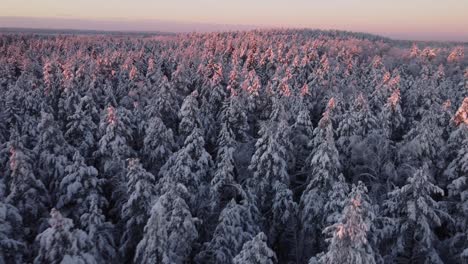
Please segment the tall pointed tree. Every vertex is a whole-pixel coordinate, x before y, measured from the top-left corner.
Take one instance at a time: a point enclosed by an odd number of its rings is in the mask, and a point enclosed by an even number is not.
[[[91,246],[89,239],[86,233],[79,229],[74,229],[72,220],[62,216],[59,211],[52,209],[49,223],[50,227],[37,236],[36,240],[38,245],[38,252],[34,262],[35,264],[48,263],[58,264],[59,263],[77,263],[92,264],[97,263],[95,258],[89,253]]]
[[[259,132],[260,136],[255,145],[256,149],[251,161],[249,168],[253,173],[253,176],[249,183],[259,199],[259,209],[262,211],[268,211],[271,207],[271,202],[274,195],[273,186],[277,181],[284,184],[289,187],[288,160],[288,152],[290,145],[288,138],[289,132],[286,117],[282,105],[277,105],[278,109],[272,113],[269,121],[264,124]]]
[[[248,120],[245,107],[242,103],[240,96],[235,94],[232,92],[230,97],[225,99],[220,116],[220,121],[226,124],[229,128],[234,133],[234,137],[236,141],[240,142],[244,142],[248,137],[249,127]]]
[[[254,264],[258,263],[267,264],[272,264],[277,263],[276,256],[274,252],[268,247],[267,243],[267,236],[261,232],[251,240],[247,242],[243,245],[242,250],[233,260],[233,264]]]
[[[306,160],[311,150],[309,144],[313,139],[313,134],[314,128],[311,119],[309,111],[303,104],[301,110],[300,110],[292,127],[292,143],[296,151],[295,160],[295,166],[297,170],[301,170],[305,166]]]
[[[23,263],[24,259],[24,251],[26,246],[23,240],[22,234],[23,234],[22,218],[17,208],[8,203],[4,201],[5,197],[4,196],[5,187],[2,180],[0,180],[0,250],[0,263],[11,263],[16,264]]]
[[[195,225],[197,221],[192,215],[187,204],[182,196],[188,196],[187,189],[181,184],[167,186],[165,193],[157,199],[151,211],[151,215],[145,228],[143,237],[137,247],[134,262],[137,263],[154,263],[181,264],[190,262],[190,255],[194,242],[198,237],[198,233]]]
[[[61,130],[53,115],[45,111],[41,111],[41,120],[38,126],[38,141],[34,149],[38,156],[38,171],[42,181],[46,186],[53,200],[56,201],[56,192],[65,173],[65,167],[69,164],[68,155],[71,155],[69,146],[64,138]]]
[[[328,109],[324,112],[323,116],[314,132],[314,140],[312,143],[313,149],[308,159],[307,168],[310,172],[307,182],[307,186],[300,199],[300,216],[301,222],[300,239],[301,243],[300,248],[304,260],[308,259],[314,254],[324,250],[321,237],[321,230],[325,227],[327,218],[335,212],[332,211],[326,211],[325,208],[336,209],[338,208],[326,204],[328,203],[335,203],[335,201],[331,201],[327,198],[334,192],[333,187],[337,184],[343,184],[344,178],[340,176],[341,165],[339,159],[339,155],[335,143],[331,116],[332,112],[333,104],[329,104]]]
[[[285,246],[296,239],[291,239],[287,241],[288,236],[293,237],[294,228],[297,206],[292,196],[292,191],[289,190],[289,181],[288,164],[291,147],[289,140],[290,130],[288,126],[286,113],[283,105],[284,101],[276,100],[270,119],[262,128],[260,132],[261,137],[257,140],[256,147],[249,169],[253,172],[253,176],[250,180],[249,185],[256,195],[259,209],[262,214],[265,221],[264,226],[270,241],[274,248],[279,248]]]
[[[212,159],[209,153],[205,149],[205,144],[202,133],[200,128],[196,127],[191,132],[186,139],[183,146],[180,150],[173,154],[162,168],[159,174],[161,178],[159,184],[159,193],[164,193],[164,189],[174,183],[182,183],[188,190],[188,196],[186,201],[190,208],[192,213],[198,212],[197,217],[203,210],[205,214],[211,205],[201,202],[209,197],[208,189],[208,185],[211,180],[211,175]]]
[[[102,209],[107,203],[104,197],[102,197],[103,192],[102,188],[104,183],[103,179],[98,177],[98,172],[93,166],[87,166],[81,154],[77,151],[74,155],[72,164],[68,165],[65,169],[65,175],[60,183],[58,191],[58,200],[56,206],[57,209],[62,211],[67,216],[74,221],[78,222],[81,216],[87,211],[88,207],[87,200],[90,195],[95,195],[99,196],[99,205]]]
[[[129,143],[132,134],[131,131],[128,111],[122,108],[117,109],[112,106],[108,106],[104,111],[100,123],[101,137],[99,141],[97,153],[102,161],[102,167],[105,177],[109,178],[118,175],[122,176],[122,171],[120,171],[124,165],[123,163],[125,159],[129,157],[132,153]]]
[[[454,255],[458,255],[454,258],[460,261],[468,259],[468,181],[468,127],[464,124],[460,124],[455,133],[459,133],[462,138],[461,146],[458,151],[457,155],[448,166],[444,174],[452,181],[448,186],[448,194],[452,201],[454,201],[454,206],[452,215],[455,221],[455,225],[456,229],[455,234],[451,239],[452,245],[461,245],[461,250],[456,246],[451,246]]]
[[[145,130],[146,131],[143,142],[144,163],[146,167],[149,171],[155,175],[158,174],[160,169],[172,154],[175,148],[174,136],[172,130],[166,127],[162,120],[158,116],[154,116],[148,121],[147,126]]]
[[[180,104],[179,100],[176,95],[176,91],[172,83],[168,80],[166,76],[163,76],[152,97],[150,103],[148,103],[145,110],[148,116],[153,116],[160,115],[165,125],[170,128],[175,132],[177,131],[177,124],[179,119],[178,114],[180,110]]]
[[[216,168],[213,175],[213,179],[211,181],[211,186],[212,206],[214,209],[221,206],[220,203],[220,196],[222,195],[223,187],[227,185],[233,184],[235,181],[236,175],[234,159],[234,153],[236,145],[233,136],[233,132],[229,128],[227,124],[223,123],[221,127],[220,133],[218,137],[218,147],[216,161]]]
[[[106,193],[111,193],[110,197],[107,197],[112,204],[113,213],[118,215],[125,200],[126,193],[125,178],[126,173],[125,160],[133,155],[133,150],[129,145],[132,133],[130,127],[130,123],[127,110],[122,108],[117,109],[109,105],[105,110],[100,123],[101,137],[98,144],[98,149],[96,153],[100,160],[100,166],[99,170],[106,181],[105,188]]]
[[[367,189],[363,183],[359,182],[358,186],[353,186],[351,193],[349,195],[346,206],[343,211],[338,222],[324,229],[324,233],[328,233],[332,237],[328,239],[329,243],[328,250],[323,255],[319,256],[318,263],[345,263],[368,264],[376,264],[376,259],[375,254],[368,237],[369,237],[372,222],[375,217],[367,195]],[[309,263],[314,263],[312,259]]]
[[[114,236],[115,227],[111,222],[107,221],[102,209],[101,201],[102,197],[95,193],[91,193],[86,202],[87,206],[86,210],[80,218],[80,224],[88,236],[91,244],[95,246],[91,247],[90,253],[95,258],[98,263],[111,263],[115,261],[117,257],[115,242],[115,234]]]
[[[400,259],[411,262],[424,263],[444,263],[435,247],[437,242],[437,238],[435,234],[434,228],[440,226],[443,218],[449,216],[441,210],[439,203],[432,198],[433,195],[443,195],[444,191],[440,188],[432,183],[428,175],[428,165],[424,165],[423,167],[417,170],[404,186],[393,191],[389,195],[389,199],[386,203],[386,207],[391,216],[396,219],[397,225],[395,243],[392,251],[393,261]]]
[[[296,260],[297,254],[297,220],[298,206],[293,197],[293,193],[286,184],[279,181],[276,181],[272,188],[275,193],[272,203],[271,212],[265,215],[268,222],[271,218],[271,223],[268,224],[269,228],[268,233],[271,242],[272,248],[277,253],[278,261],[280,262],[284,262]]]
[[[184,99],[184,100],[179,113],[179,117],[181,120],[179,124],[179,135],[184,139],[196,128],[201,128],[202,124],[199,117],[200,113],[199,105],[198,100],[198,92],[194,91]]]
[[[9,186],[9,193],[6,198],[6,202],[16,207],[22,217],[25,228],[25,238],[29,241],[33,239],[40,225],[41,220],[45,216],[47,208],[50,202],[47,190],[41,180],[36,177],[32,168],[32,162],[28,156],[24,154],[25,150],[20,141],[13,141],[10,145],[10,155],[9,164],[11,172]]]
[[[67,119],[66,129],[64,135],[65,138],[69,144],[79,150],[82,156],[86,157],[90,157],[92,153],[96,148],[96,144],[97,126],[92,119],[93,109],[86,109],[87,101],[92,99],[86,96],[80,99],[79,103],[75,107],[74,113],[68,116]]]
[[[127,194],[128,198],[127,202],[122,206],[121,217],[124,223],[124,230],[120,245],[120,253],[124,260],[128,261],[132,260],[136,246],[143,236],[143,229],[149,218],[152,203],[155,197],[155,179],[153,175],[145,170],[138,159],[131,159],[129,162],[129,166],[127,176]]]
[[[429,110],[422,111],[423,115],[420,121],[416,123],[408,133],[404,135],[402,145],[399,149],[398,155],[402,165],[401,171],[407,173],[404,175],[410,175],[412,171],[409,171],[405,168],[414,167],[419,168],[425,164],[429,166],[429,169],[439,172],[445,164],[442,162],[441,155],[445,141],[443,135],[443,127],[439,125],[438,117],[440,114],[441,106],[438,104],[431,105]],[[445,188],[446,179],[440,177],[435,180]],[[438,173],[433,176],[438,176]]]
[[[225,263],[227,264],[232,263],[232,259],[239,253],[244,243],[252,239],[259,231],[257,224],[251,208],[253,206],[245,199],[238,202],[231,200],[222,211],[219,217],[219,222],[215,229],[211,240],[205,244],[201,252],[197,256],[197,263]]]
[[[391,95],[388,99],[381,113],[380,112],[382,122],[382,126],[385,134],[388,138],[393,140],[402,138],[402,130],[404,126],[405,120],[402,111],[401,104],[400,89],[396,89]]]

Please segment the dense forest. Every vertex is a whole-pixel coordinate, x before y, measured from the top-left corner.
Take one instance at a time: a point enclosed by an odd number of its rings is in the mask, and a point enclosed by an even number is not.
[[[452,43],[430,43],[397,41],[366,34],[331,31],[292,30],[260,30],[244,32],[164,35],[65,35],[18,33],[0,34],[0,263],[155,263],[178,264],[190,263],[251,264],[290,263],[468,263],[468,58],[464,58],[467,45]]]

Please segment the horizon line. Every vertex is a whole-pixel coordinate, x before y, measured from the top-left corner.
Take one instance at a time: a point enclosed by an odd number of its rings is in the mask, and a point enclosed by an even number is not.
[[[154,19],[111,18],[84,18],[62,17],[40,17],[18,16],[0,16],[0,29],[20,29],[62,31],[92,31],[103,32],[154,33],[181,34],[179,33],[203,33],[220,32],[239,31],[262,30],[288,29],[295,30],[308,30],[337,31],[368,34],[399,41],[437,42],[468,43],[468,36],[452,36],[453,33],[445,32],[446,37],[433,37],[425,36],[426,32],[413,33],[409,32],[373,32],[333,28],[325,28],[301,26],[260,25],[218,23],[197,22],[185,21],[177,21]],[[61,21],[68,25],[55,25],[50,23],[53,22]]]

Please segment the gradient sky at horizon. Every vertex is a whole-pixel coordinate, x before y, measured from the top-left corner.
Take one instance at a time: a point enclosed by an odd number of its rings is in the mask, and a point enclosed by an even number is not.
[[[145,21],[155,20],[191,23],[246,25],[254,25],[272,27],[301,27],[358,31],[381,34],[387,36],[401,38],[468,41],[468,0],[328,0],[234,0],[94,0],[1,0],[0,17],[22,17],[21,26],[27,25],[27,18],[58,19],[76,19],[89,22],[87,27],[91,27],[96,24],[94,29],[99,29],[99,21],[113,21],[116,27],[130,22],[137,31],[140,23],[142,30]],[[2,22],[10,27],[15,24]],[[159,27],[153,30],[164,30]],[[187,31],[193,30],[188,26]],[[146,24],[144,30],[148,30]],[[213,25],[214,31],[217,25]]]

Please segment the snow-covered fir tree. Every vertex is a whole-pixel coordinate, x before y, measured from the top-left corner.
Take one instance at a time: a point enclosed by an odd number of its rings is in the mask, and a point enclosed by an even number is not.
[[[314,128],[311,119],[309,111],[305,106],[301,106],[302,108],[299,112],[297,116],[294,124],[292,127],[292,137],[291,141],[293,145],[296,150],[296,153],[294,162],[297,169],[302,169],[311,150],[309,144],[313,139],[313,134]]]
[[[201,128],[202,124],[199,117],[200,113],[199,105],[198,100],[198,92],[194,91],[188,96],[184,100],[179,113],[179,117],[181,120],[179,124],[179,128],[178,131],[181,136],[184,136],[183,139],[189,135],[196,128]]]
[[[236,95],[233,91],[230,97],[226,98],[225,102],[223,104],[219,119],[221,122],[225,123],[234,134],[235,136],[235,140],[239,142],[244,142],[248,137],[249,128],[248,119],[245,109],[245,106],[242,105],[242,101],[239,95]]]
[[[59,185],[58,193],[59,195],[57,201],[56,208],[61,211],[67,216],[73,220],[78,221],[83,213],[87,210],[87,200],[90,195],[102,195],[102,191],[103,179],[98,177],[98,172],[94,167],[86,165],[84,159],[77,150],[74,155],[72,164],[68,165],[65,169],[65,174]],[[105,199],[102,197],[100,202],[101,206],[106,203]]]
[[[214,67],[214,73],[210,80],[209,84],[210,88],[210,95],[208,98],[208,102],[213,110],[216,111],[220,111],[221,109],[222,104],[227,96],[228,94],[228,90],[227,90],[224,82],[223,71],[222,65],[218,64],[217,63]],[[215,116],[217,116],[218,112],[215,112],[211,113]]]
[[[45,111],[41,111],[41,120],[38,126],[38,141],[34,150],[39,157],[38,160],[38,170],[40,178],[43,182],[51,195],[51,197],[55,202],[58,187],[65,173],[65,167],[69,164],[68,156],[70,153],[68,145],[64,138],[61,130],[53,115]]]
[[[329,198],[325,204],[323,208],[324,212],[329,212],[325,219],[324,225],[333,225],[339,221],[343,210],[346,204],[350,187],[348,183],[345,181],[344,177],[341,173],[338,177],[338,181],[334,183],[334,184],[328,194]]]
[[[269,226],[268,235],[271,241],[272,249],[280,253],[280,248],[288,247],[290,250],[281,250],[281,254],[277,253],[278,261],[287,261],[292,259],[296,259],[297,253],[297,229],[298,223],[297,219],[298,207],[297,203],[293,200],[293,192],[289,189],[287,185],[277,180],[273,186],[273,190],[275,193],[272,203],[271,213],[266,214],[265,220],[272,222],[266,225]]]
[[[98,149],[96,154],[100,159],[99,169],[103,177],[106,181],[105,188],[111,190],[111,195],[107,197],[113,204],[114,213],[117,215],[126,198],[125,179],[126,171],[125,160],[133,155],[133,149],[129,146],[129,142],[131,139],[132,132],[131,130],[128,111],[122,108],[117,109],[109,105],[103,112],[104,112],[103,116],[101,117],[100,128],[102,135],[98,143]]]
[[[165,125],[172,129],[174,132],[177,128],[178,118],[178,114],[180,110],[180,103],[178,99],[174,88],[173,83],[169,82],[166,76],[162,76],[158,86],[152,97],[150,103],[146,107],[147,116],[153,117],[159,115],[163,121]]]
[[[288,127],[285,119],[284,110],[281,105],[279,110],[272,113],[269,121],[263,124],[259,132],[260,136],[255,145],[256,149],[252,157],[249,167],[253,174],[253,176],[249,183],[259,199],[259,206],[261,211],[268,211],[271,207],[271,202],[274,195],[273,186],[276,182],[283,183],[287,188],[289,185],[288,162],[288,156],[287,152],[290,148]]]
[[[356,143],[362,141],[367,134],[367,131],[372,129],[375,125],[376,121],[370,112],[367,102],[361,93],[359,94],[355,100],[354,104],[349,107],[349,111],[345,112],[342,117],[337,129],[338,139],[336,143],[338,149],[340,153],[340,161],[343,166],[343,170],[346,172],[353,164],[351,164],[352,154],[352,150]],[[370,125],[371,129],[368,129]]]
[[[101,119],[100,128],[102,135],[98,143],[98,147],[97,154],[101,157],[102,163],[102,168],[106,177],[116,177],[118,176],[112,174],[121,174],[123,173],[118,171],[124,167],[124,160],[130,156],[133,152],[129,145],[132,133],[131,131],[128,111],[122,108],[118,109],[112,106],[108,106],[104,111],[104,113]]]
[[[128,198],[126,203],[124,203],[122,208],[121,217],[125,225],[120,245],[120,254],[127,262],[133,258],[133,253],[138,243],[141,239],[143,235],[143,230],[149,218],[152,203],[155,197],[156,192],[154,175],[145,170],[138,159],[131,159],[129,162],[128,171],[126,176],[127,180],[127,194]]]
[[[86,202],[87,206],[86,210],[80,218],[80,224],[82,228],[88,235],[91,244],[93,245],[89,253],[95,258],[98,263],[104,262],[107,263],[115,261],[117,257],[115,237],[114,233],[115,227],[111,222],[107,221],[102,209],[102,197],[97,194],[90,194]]]
[[[433,195],[444,195],[444,191],[430,181],[428,165],[425,165],[416,171],[408,180],[407,184],[389,193],[389,198],[386,202],[386,207],[390,215],[396,223],[395,238],[389,262],[399,259],[406,261],[420,263],[443,263],[437,250],[436,245],[438,240],[433,228],[441,225],[443,218],[449,217],[446,213],[442,211],[438,202],[433,199]]]
[[[385,135],[390,139],[396,139],[401,138],[402,131],[405,121],[405,119],[402,112],[400,90],[396,89],[391,95],[388,99],[380,115],[382,122],[382,126],[384,130]]]
[[[363,183],[359,181],[358,185],[354,186],[346,202],[346,205],[338,221],[334,224],[325,228],[324,232],[331,236],[328,240],[329,244],[328,249],[325,253],[319,255],[318,259],[312,258],[309,263],[350,263],[363,264],[365,263],[372,264],[376,263],[375,253],[369,240],[369,237],[373,219],[375,217],[367,195],[367,189]]]
[[[244,199],[238,202],[233,199],[228,203],[220,214],[217,226],[213,233],[212,239],[204,245],[203,250],[198,254],[196,259],[198,263],[232,263],[233,258],[240,252],[244,243],[252,239],[259,231],[256,221],[255,212],[252,212],[252,205],[248,200]]]
[[[34,173],[31,159],[25,154],[25,150],[20,140],[16,140],[10,143],[9,150],[10,154],[9,159],[9,166],[11,172],[9,186],[9,192],[6,198],[6,202],[16,207],[23,219],[24,227],[24,232],[27,240],[33,239],[41,225],[37,223],[40,222],[45,215],[50,202],[47,190],[42,182]]]
[[[64,136],[68,143],[72,146],[78,149],[83,156],[87,157],[91,156],[92,152],[95,150],[96,144],[97,125],[94,122],[92,118],[92,109],[86,109],[87,101],[92,100],[88,97],[82,97],[76,107],[75,105],[75,112],[67,117],[66,132],[65,130]]]
[[[163,193],[168,186],[179,183],[184,185],[188,190],[188,196],[184,198],[189,206],[192,213],[198,212],[197,215],[203,211],[206,212],[210,208],[210,204],[204,204],[200,202],[210,196],[208,188],[211,178],[211,174],[212,160],[211,156],[205,149],[205,143],[201,129],[195,127],[185,140],[184,144],[180,150],[174,153],[160,170],[160,180],[158,184],[159,193]]]
[[[173,133],[171,129],[166,127],[162,120],[158,116],[154,116],[148,121],[147,126],[145,130],[146,132],[143,141],[143,148],[145,165],[148,170],[155,175],[158,174],[160,169],[172,154],[175,148],[175,144],[174,137]]]
[[[220,197],[223,191],[223,187],[230,185],[235,183],[236,177],[234,154],[236,144],[232,130],[231,131],[226,123],[222,123],[220,133],[218,137],[218,147],[216,159],[216,163],[217,165],[215,170],[210,184],[211,192],[213,203],[212,207],[216,208],[216,207],[220,206]]]
[[[310,144],[314,147],[308,159],[306,167],[310,171],[308,174],[307,185],[300,199],[300,210],[301,228],[300,232],[301,242],[300,249],[304,258],[309,259],[313,254],[322,251],[323,244],[320,239],[312,239],[312,237],[320,237],[321,231],[325,226],[327,218],[335,212],[331,211],[324,211],[325,208],[342,210],[333,206],[327,206],[327,203],[335,203],[336,201],[329,200],[328,197],[333,196],[333,187],[337,184],[343,184],[344,178],[340,176],[341,164],[339,160],[339,156],[334,139],[334,133],[331,114],[333,104],[329,104],[329,108],[324,112],[323,116],[314,132],[314,141]]]
[[[187,204],[183,198],[188,195],[188,190],[181,184],[174,185],[166,187],[166,192],[157,199],[151,210],[151,214],[145,227],[144,231],[144,235],[137,247],[134,259],[134,263],[162,263],[181,264],[190,262],[190,254],[192,250],[194,241],[198,238],[198,233],[196,227],[197,219],[193,217]]]
[[[354,123],[355,128],[353,134],[363,137],[365,137],[369,132],[377,130],[378,126],[378,121],[376,117],[371,111],[368,104],[367,100],[361,92],[357,97],[353,106],[353,110],[352,112],[354,116],[355,124]]]
[[[0,181],[0,252],[0,263],[23,263],[24,259],[24,250],[26,246],[24,242],[22,237],[23,233],[22,218],[17,208],[8,203],[4,201],[5,197],[5,187],[3,181]]]
[[[468,127],[464,124],[460,124],[456,132],[461,134],[462,141],[456,157],[448,166],[444,173],[452,182],[448,185],[448,194],[454,203],[452,215],[455,221],[456,233],[451,240],[452,245],[451,248],[456,249],[455,244],[463,245],[452,253],[457,254],[456,261],[468,260],[468,182]]]
[[[97,263],[96,260],[89,252],[92,246],[86,233],[79,229],[74,228],[72,220],[62,216],[59,211],[52,209],[51,212],[51,217],[49,220],[50,227],[37,236],[36,241],[38,248],[38,253],[34,260],[34,264],[49,263],[77,263],[92,264]]]
[[[421,167],[425,164],[427,164],[431,170],[441,170],[443,166],[440,161],[440,156],[442,152],[445,141],[443,137],[443,129],[438,125],[439,105],[436,104],[431,106],[429,110],[423,112],[424,114],[421,120],[415,124],[412,128],[403,138],[403,142],[398,154],[399,158],[402,162],[403,166]],[[442,184],[445,180],[440,178],[435,180]]]
[[[258,263],[267,264],[272,264],[277,263],[275,253],[268,247],[267,242],[267,238],[264,233],[260,232],[253,239],[249,241],[244,244],[241,251],[233,260],[233,264],[254,264]]]

